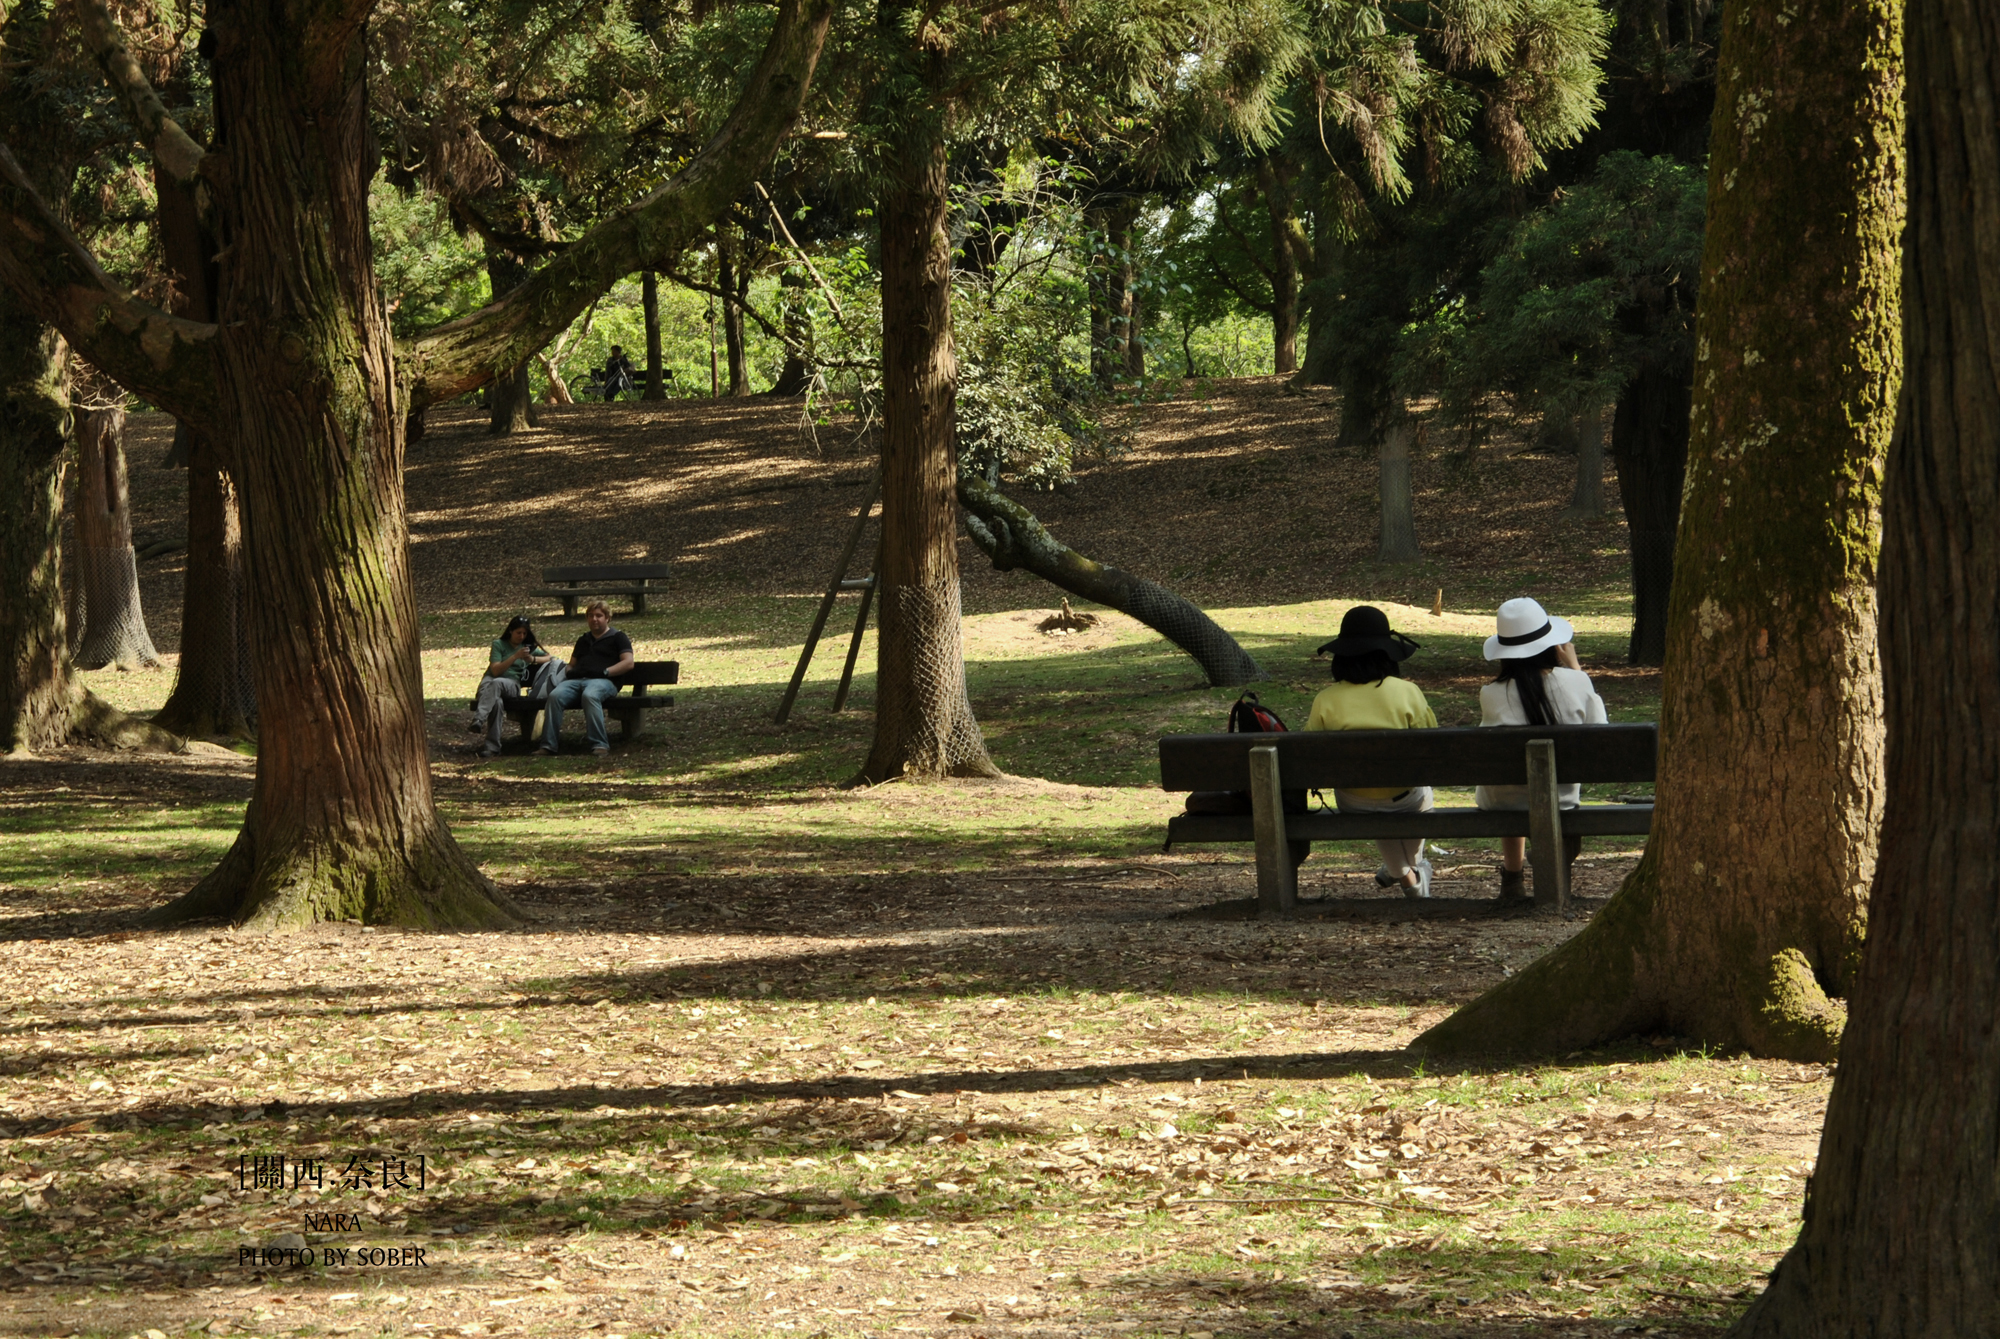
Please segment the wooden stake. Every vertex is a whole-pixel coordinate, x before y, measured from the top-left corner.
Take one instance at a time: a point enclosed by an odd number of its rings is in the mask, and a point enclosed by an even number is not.
[[[1431,611],[1432,616],[1437,617],[1441,617],[1443,613],[1443,595],[1442,588],[1438,588]]]

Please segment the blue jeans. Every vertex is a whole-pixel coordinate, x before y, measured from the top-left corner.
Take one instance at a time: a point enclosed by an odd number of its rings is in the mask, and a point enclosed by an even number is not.
[[[556,688],[546,700],[544,716],[543,746],[553,752],[558,750],[563,711],[581,701],[584,709],[587,737],[593,751],[607,750],[609,746],[603,703],[618,693],[621,684],[611,679],[569,679]]]

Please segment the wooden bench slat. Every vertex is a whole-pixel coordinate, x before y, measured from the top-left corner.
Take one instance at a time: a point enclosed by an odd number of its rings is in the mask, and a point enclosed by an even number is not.
[[[1528,837],[1531,817],[1528,812],[1454,807],[1434,810],[1426,814],[1286,814],[1285,838],[1295,841],[1341,841],[1380,838],[1463,838]],[[1653,805],[1588,804],[1560,811],[1563,832],[1589,836],[1646,835],[1651,831]],[[1249,842],[1255,839],[1253,816],[1181,814],[1169,820],[1168,839],[1175,843],[1220,843]]]
[[[1466,729],[1291,732],[1272,734],[1215,734],[1168,736],[1159,741],[1163,790],[1250,790],[1249,750],[1261,744],[1275,745],[1279,753],[1281,784],[1288,789],[1326,788],[1336,785],[1374,787],[1427,785],[1526,784],[1526,742],[1540,737],[1555,740],[1557,774],[1565,781],[1624,783],[1652,781],[1656,767],[1656,729],[1651,725],[1589,725]]]
[[[614,564],[547,568],[541,570],[541,579],[545,582],[612,581],[629,581],[666,579],[671,573],[671,564]]]

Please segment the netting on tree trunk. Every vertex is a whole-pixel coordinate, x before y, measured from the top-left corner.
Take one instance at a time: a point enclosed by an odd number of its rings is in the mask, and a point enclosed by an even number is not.
[[[892,588],[885,593],[877,705],[877,749],[867,772],[881,780],[898,774],[923,776],[996,775],[967,696],[960,634],[960,594],[956,580]]]
[[[209,733],[223,734],[253,732],[256,722],[256,696],[244,625],[243,579],[239,564],[209,576],[227,589],[207,592],[202,597],[215,600],[218,606],[210,620],[212,636],[183,637],[177,681],[171,699],[177,719],[196,721]]]
[[[75,552],[77,575],[71,625],[73,632],[72,660],[81,669],[96,669],[114,665],[123,668],[157,665],[161,660],[152,642],[141,610],[135,555],[130,545],[114,548],[77,545]]]

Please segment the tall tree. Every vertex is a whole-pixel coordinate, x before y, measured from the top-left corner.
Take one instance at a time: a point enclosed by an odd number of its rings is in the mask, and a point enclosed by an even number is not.
[[[73,505],[75,552],[79,569],[75,590],[72,660],[79,669],[95,669],[111,666],[127,670],[160,662],[143,617],[133,545],[124,439],[126,413],[122,403],[108,402],[85,407],[75,415],[78,464],[78,484]]]
[[[864,124],[876,167],[882,277],[882,540],[877,573],[881,588],[875,739],[857,780],[873,783],[906,776],[995,776],[966,693],[962,651],[957,546],[955,392],[957,373],[951,317],[948,150],[955,132],[982,119],[1025,142],[1059,120],[1092,125],[1114,89],[1125,108],[1145,103],[1163,124],[1251,127],[1269,122],[1265,83],[1289,57],[1287,30],[1277,8],[1256,4],[1216,5],[1194,0],[1103,0],[1081,5],[1034,0],[994,7],[877,0]]]
[[[1880,477],[1900,375],[1898,246],[1903,221],[1901,0],[1822,0],[1782,11],[1737,0],[1725,12],[1697,339],[1693,429],[1668,631],[1656,820],[1642,862],[1582,933],[1424,1034],[1416,1044],[1430,1052],[1565,1051],[1623,1034],[1663,1028],[1760,1054],[1824,1060],[1835,1054],[1844,1014],[1832,1001],[1854,985],[1883,793],[1874,587]]]
[[[1908,9],[1908,229],[1904,236],[1904,395],[1885,485],[1880,597],[1886,731],[1885,810],[1862,961],[1798,1239],[1732,1333],[1740,1339],[1858,1339],[1868,1336],[1956,1336],[2000,1334],[2000,1072],[2000,774],[2000,478],[2000,265],[1990,245],[2000,226],[2000,12],[1978,0],[1917,0]]]
[[[207,153],[166,113],[104,8],[87,0],[79,8],[93,52],[154,157],[178,181],[201,184],[224,250],[217,258],[216,324],[178,319],[115,288],[49,208],[10,150],[0,154],[0,277],[29,311],[59,328],[96,368],[224,443],[243,502],[244,551],[260,713],[258,776],[241,834],[220,866],[161,917],[222,916],[275,928],[337,918],[434,926],[506,923],[515,913],[450,837],[431,792],[402,479],[405,410],[464,393],[522,362],[621,277],[685,246],[766,162],[800,106],[831,16],[825,0],[783,0],[770,17],[767,43],[731,117],[682,171],[613,216],[498,302],[397,348],[371,265],[367,189],[379,152],[369,128],[363,33],[373,4],[358,0],[307,11],[221,0],[208,13],[217,133]]]

